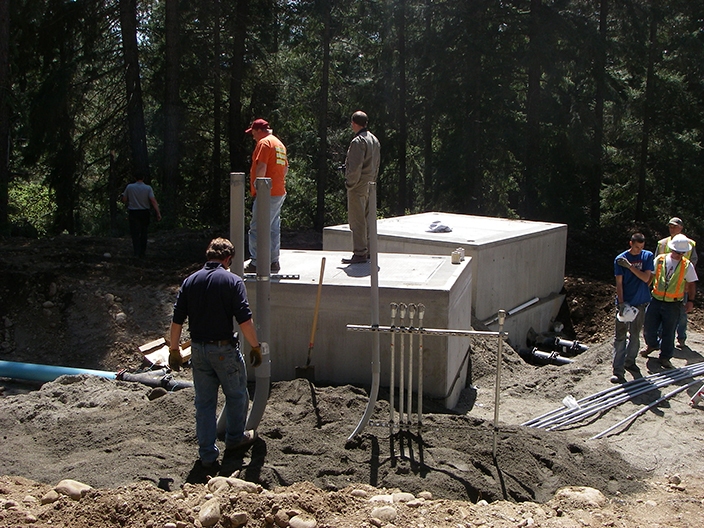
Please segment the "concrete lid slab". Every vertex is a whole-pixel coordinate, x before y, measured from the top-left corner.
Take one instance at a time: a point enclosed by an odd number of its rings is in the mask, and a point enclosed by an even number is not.
[[[383,253],[378,255],[379,271],[378,275],[380,288],[405,288],[449,291],[472,260],[467,258],[459,264],[452,264],[450,256]],[[321,257],[327,258],[323,280],[324,285],[347,286],[369,286],[371,281],[371,263],[353,264],[342,264],[340,259],[350,257],[350,252],[309,250],[288,250],[282,249],[280,254],[281,274],[288,275],[297,275],[298,279],[281,279],[281,283],[317,284],[320,275]],[[247,282],[256,280],[247,278]]]
[[[431,244],[440,243],[444,245],[451,243],[461,247],[484,246],[509,242],[522,238],[532,236],[552,230],[566,230],[567,226],[563,224],[509,219],[438,212],[429,212],[417,214],[383,219],[379,219],[377,223],[378,237],[406,238],[425,241]],[[451,228],[452,232],[431,232],[430,227],[433,222],[439,222]],[[349,231],[349,225],[343,225],[326,227],[325,231]]]

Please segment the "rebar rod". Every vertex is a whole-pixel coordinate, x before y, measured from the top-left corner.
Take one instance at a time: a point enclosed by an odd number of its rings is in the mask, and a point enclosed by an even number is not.
[[[612,431],[636,418],[663,401],[669,399],[679,393],[700,382],[700,380],[694,380],[688,384],[677,388],[669,392],[650,404],[642,408],[610,427],[598,434],[589,439],[599,439]]]

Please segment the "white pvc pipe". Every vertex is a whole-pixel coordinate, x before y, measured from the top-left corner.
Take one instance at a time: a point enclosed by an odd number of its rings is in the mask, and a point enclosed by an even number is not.
[[[570,424],[601,411],[622,403],[622,398],[626,395],[625,401],[633,397],[687,378],[704,373],[704,362],[679,369],[670,370],[635,380],[626,384],[608,389],[577,401],[580,406],[574,409],[559,408],[527,422],[521,425],[539,428],[558,427]]]
[[[648,410],[662,402],[670,398],[696,384],[700,383],[700,380],[694,380],[688,384],[677,388],[673,390],[646,406],[640,409],[602,432],[590,438],[591,439],[598,439],[639,416],[643,414]]]
[[[683,373],[681,376],[668,380],[662,380],[650,387],[646,386],[634,392],[625,393],[601,405],[593,407],[583,413],[574,416],[560,423],[548,427],[547,430],[551,431],[583,420],[588,417],[603,411],[610,409],[635,397],[672,384],[673,383],[687,379],[692,376]]]
[[[371,324],[375,327],[379,327],[379,294],[378,271],[377,223],[377,212],[376,203],[377,195],[375,182],[369,182],[369,206],[367,220],[369,243],[369,248],[371,259]],[[372,382],[369,399],[365,413],[354,431],[348,438],[349,441],[362,432],[366,426],[373,412],[378,396],[380,377],[380,343],[379,334],[377,333],[373,336],[372,345]]]
[[[692,367],[696,367],[697,364],[674,370],[670,370],[664,371],[634,380],[627,384],[630,390],[642,384],[651,384],[659,379],[670,378],[676,373],[681,371],[692,372]],[[580,407],[591,404],[594,401],[606,399],[612,396],[616,393],[621,393],[624,389],[623,385],[618,385],[598,392],[583,398],[577,401]],[[572,409],[567,409],[564,407],[560,407],[520,424],[522,426],[530,426],[547,421],[548,419],[568,413]],[[699,364],[698,368],[702,368],[703,364]]]
[[[257,429],[262,417],[268,401],[271,372],[271,358],[269,344],[266,342],[261,342],[262,362],[260,366],[255,369],[255,376],[256,382],[255,393],[246,424],[245,429]]]

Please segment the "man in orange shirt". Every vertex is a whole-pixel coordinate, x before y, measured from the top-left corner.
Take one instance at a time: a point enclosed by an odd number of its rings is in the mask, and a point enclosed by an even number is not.
[[[256,178],[271,178],[270,222],[271,244],[271,256],[270,269],[273,274],[280,271],[279,255],[280,251],[280,213],[286,195],[285,186],[285,177],[288,171],[288,162],[286,148],[282,142],[273,134],[268,122],[263,119],[256,119],[245,132],[247,134],[251,133],[256,143],[252,156],[252,160],[250,172],[250,191],[255,198],[253,206],[249,234],[249,249],[251,260],[244,270],[245,273],[256,273],[257,269],[257,203],[255,183]]]

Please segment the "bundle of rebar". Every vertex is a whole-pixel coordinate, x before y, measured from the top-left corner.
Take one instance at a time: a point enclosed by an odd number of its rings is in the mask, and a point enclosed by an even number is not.
[[[637,379],[599,392],[576,401],[577,405],[573,407],[562,407],[551,411],[521,424],[524,426],[554,430],[574,424],[596,414],[603,413],[612,408],[636,397],[672,384],[681,383],[691,378],[704,374],[704,363],[698,363],[675,369],[667,370]]]

